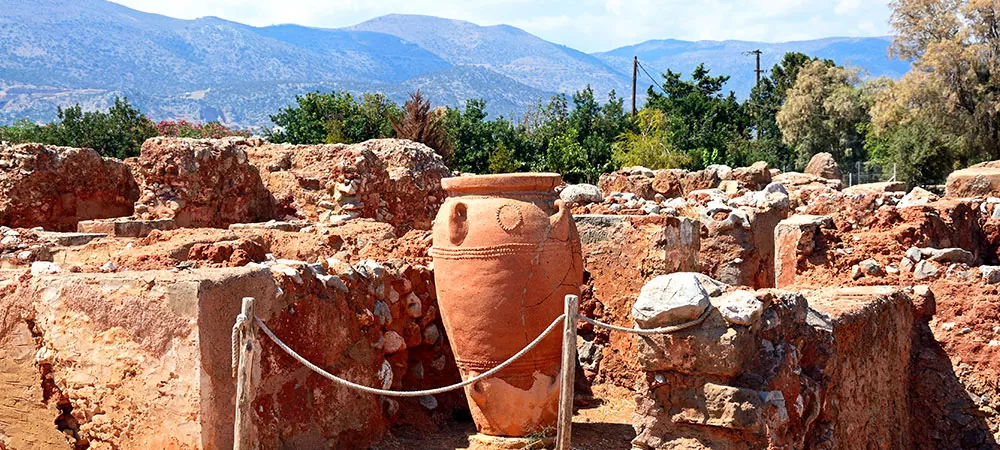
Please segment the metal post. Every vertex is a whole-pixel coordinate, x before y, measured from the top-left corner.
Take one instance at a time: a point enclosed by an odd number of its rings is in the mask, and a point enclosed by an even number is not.
[[[579,299],[577,295],[566,295],[565,300],[565,317],[562,350],[560,398],[558,418],[558,424],[556,444],[556,450],[571,450],[572,419],[573,415],[574,389],[576,358],[576,346]]]
[[[239,360],[238,364],[236,398],[236,407],[234,425],[234,450],[248,450],[253,448],[251,437],[251,385],[251,374],[255,348],[254,321],[255,317],[254,306],[254,298],[248,297],[242,299],[242,316],[248,322],[240,332]]]

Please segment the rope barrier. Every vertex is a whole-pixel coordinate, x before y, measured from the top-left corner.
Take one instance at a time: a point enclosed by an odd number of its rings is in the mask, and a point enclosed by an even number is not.
[[[705,320],[709,314],[712,308],[707,308],[697,319],[677,325],[659,328],[651,329],[628,328],[605,323],[583,316],[578,316],[579,319],[583,321],[599,327],[645,336],[664,334],[669,334],[689,328],[699,324]]]
[[[259,317],[254,317],[257,323],[268,337],[280,348],[301,363],[318,374],[340,385],[371,394],[400,397],[421,397],[427,395],[434,395],[459,389],[489,377],[521,358],[537,345],[547,336],[565,319],[566,315],[564,314],[558,317],[533,341],[522,350],[494,368],[488,371],[460,383],[436,389],[416,391],[396,391],[377,389],[351,382],[331,374],[310,362],[290,348],[273,333]]]
[[[236,378],[239,361],[239,333],[247,328],[250,323],[246,315],[241,312],[237,317],[232,330],[232,376]]]

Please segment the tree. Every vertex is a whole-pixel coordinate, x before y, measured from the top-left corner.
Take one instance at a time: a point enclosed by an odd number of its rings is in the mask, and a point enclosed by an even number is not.
[[[821,152],[829,152],[843,165],[852,165],[856,162],[865,160],[864,145],[864,136],[861,131],[863,124],[869,121],[867,99],[856,85],[860,83],[858,75],[852,71],[816,60],[809,63],[798,72],[796,83],[787,93],[787,98],[776,118],[785,143],[795,148],[797,167],[804,167],[812,156]]]
[[[381,94],[365,94],[360,105],[348,91],[335,91],[325,94],[317,92],[297,96],[295,105],[287,107],[270,119],[278,127],[264,131],[272,142],[285,142],[295,144],[343,143],[356,143],[371,139],[393,137],[391,121],[399,115],[398,107]]]
[[[673,145],[680,151],[689,154],[697,164],[727,161],[727,150],[729,143],[748,135],[748,118],[732,91],[727,95],[722,95],[722,90],[729,77],[725,76],[712,77],[704,64],[699,64],[692,73],[691,80],[681,80],[681,74],[669,70],[663,75],[662,94],[650,87],[645,108],[653,108],[661,111],[666,115],[672,138]]]
[[[800,69],[807,64],[818,59],[799,52],[788,52],[783,56],[782,60],[771,68],[768,76],[762,77],[760,83],[753,88],[743,107],[749,122],[754,128],[749,139],[736,139],[731,142],[727,154],[727,162],[732,166],[746,166],[760,160],[766,161],[773,167],[786,168],[794,166],[795,156],[792,148],[784,142],[776,117],[787,98],[788,91],[795,83]],[[828,66],[834,66],[833,60],[822,60]]]
[[[895,33],[892,50],[897,56],[914,61],[913,69],[878,96],[872,109],[873,127],[870,134],[885,146],[881,149],[892,154],[890,159],[911,165],[916,163],[902,146],[903,142],[920,145],[922,163],[949,169],[988,159],[1000,159],[1000,65],[1000,3],[981,0],[896,0],[890,3],[893,11],[890,21]],[[903,167],[903,172],[914,174],[914,182],[941,182],[946,174],[945,170],[928,172],[916,167]]]
[[[445,127],[445,117],[446,111],[442,109],[431,110],[430,101],[424,98],[419,88],[415,93],[410,94],[410,100],[405,103],[403,115],[392,121],[392,127],[395,131],[397,138],[410,140],[422,143],[432,148],[447,161],[451,159],[451,147]]]
[[[674,148],[670,139],[670,133],[665,114],[661,111],[654,109],[644,109],[637,114],[637,129],[628,131],[622,134],[613,146],[613,161],[618,168],[632,166],[641,166],[653,169],[663,169],[688,167],[692,165],[692,159],[686,154],[678,151]]]

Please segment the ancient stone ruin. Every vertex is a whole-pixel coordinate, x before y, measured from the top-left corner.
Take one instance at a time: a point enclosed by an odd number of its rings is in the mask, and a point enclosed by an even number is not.
[[[602,176],[597,186],[562,184],[557,174],[456,178],[432,149],[409,141],[379,140],[353,145],[280,146],[257,138],[202,140],[155,138],[144,143],[140,156],[124,161],[102,158],[91,150],[24,145],[0,149],[0,449],[233,449],[236,400],[232,335],[243,297],[254,297],[257,317],[294,352],[333,375],[376,389],[411,391],[449,386],[488,370],[527,345],[561,312],[565,294],[579,294],[581,315],[606,324],[656,331],[639,335],[578,322],[573,449],[996,449],[1000,438],[1000,164],[987,163],[956,171],[942,192],[888,182],[846,187],[835,161],[818,154],[805,173],[783,173],[759,163],[741,169],[715,165],[699,171],[628,168]],[[496,449],[516,435],[521,446],[550,447],[557,406],[560,338],[556,332],[516,364],[464,389],[409,398],[364,393],[323,378],[258,333],[248,420],[255,449]]]

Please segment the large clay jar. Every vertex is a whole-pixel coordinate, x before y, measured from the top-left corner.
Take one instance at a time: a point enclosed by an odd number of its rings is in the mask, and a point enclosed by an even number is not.
[[[436,217],[433,233],[432,255],[440,310],[462,377],[468,379],[491,369],[520,351],[543,332],[564,310],[564,296],[579,293],[583,268],[579,237],[570,212],[558,199],[553,189],[562,182],[559,174],[543,173],[457,177],[441,180],[449,196]],[[466,387],[466,395],[477,428],[485,435],[518,437],[554,431],[558,406],[561,335],[559,327],[529,353],[494,376]]]

